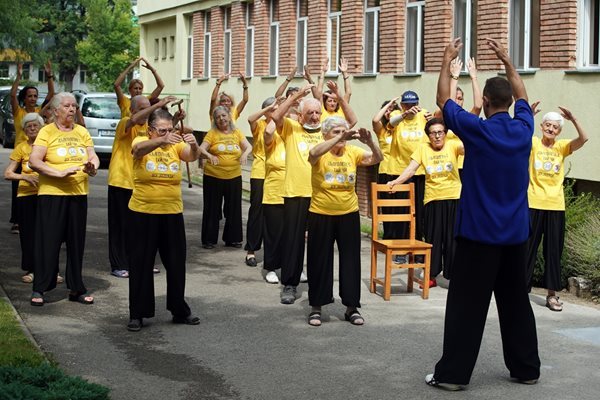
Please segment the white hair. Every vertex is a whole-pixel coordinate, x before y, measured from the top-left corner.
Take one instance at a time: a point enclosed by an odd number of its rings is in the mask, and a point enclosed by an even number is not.
[[[58,106],[62,103],[63,100],[69,98],[75,101],[77,101],[76,100],[75,96],[71,93],[67,92],[61,92],[59,93],[54,95],[50,103],[50,108],[56,110]]]
[[[564,119],[561,114],[560,114],[556,112],[549,112],[544,115],[542,119],[542,123],[543,123],[547,121],[553,121],[558,122],[560,128],[562,129],[562,128],[564,124]]]
[[[337,127],[343,126],[345,129],[349,129],[349,125],[347,121],[343,118],[338,116],[333,116],[325,119],[322,123],[322,131],[323,135],[327,134],[332,130]]]
[[[27,113],[23,118],[21,122],[21,128],[24,129],[27,124],[31,122],[37,122],[40,128],[44,126],[44,121],[42,117],[37,113],[33,112],[34,113]]]
[[[319,108],[321,107],[321,103],[318,99],[312,98],[306,98],[302,100],[301,101],[298,108],[298,112],[303,115],[303,111],[306,106],[310,104],[311,105],[319,106]]]

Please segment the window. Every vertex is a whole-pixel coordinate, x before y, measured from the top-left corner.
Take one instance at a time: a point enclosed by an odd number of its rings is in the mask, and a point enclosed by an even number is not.
[[[167,39],[168,38],[164,37],[162,39],[162,59],[166,59],[167,57]]]
[[[463,60],[465,72],[467,64],[466,60],[472,57],[476,57],[477,36],[476,23],[476,0],[455,0],[454,17],[454,37],[456,38],[460,37],[462,41],[463,46],[458,56]]]
[[[270,33],[269,34],[270,38],[269,53],[269,75],[274,76],[278,75],[279,42],[279,7],[278,0],[270,0],[269,7]]]
[[[157,60],[159,59],[159,39],[157,38],[155,38],[154,43],[154,59]]]
[[[170,46],[169,51],[170,49],[169,56],[170,58],[174,58],[175,56],[175,36],[170,36]]]
[[[187,57],[186,62],[185,79],[192,79],[193,69],[193,16],[191,15],[186,18],[187,26],[186,54]]]
[[[254,32],[253,9],[254,3],[247,3],[246,6],[246,59],[245,74],[249,77],[253,75],[254,59]]]
[[[308,0],[297,0],[297,30],[296,51],[297,71],[303,71],[304,65],[307,65],[307,56],[308,12]]]
[[[414,73],[418,73],[423,71],[423,24],[425,1],[411,1],[407,3],[406,28],[406,47],[405,72]]]
[[[0,63],[0,78],[9,78],[9,68],[8,64],[4,63]]]
[[[231,8],[226,6],[223,10],[223,16],[224,38],[224,74],[231,74],[231,48],[232,42],[231,19]]]
[[[31,64],[25,64],[23,65],[22,78],[24,80],[29,80],[31,75]]]
[[[47,82],[47,77],[44,69],[42,68],[38,68],[38,82]],[[0,65],[0,71],[2,67]],[[0,77],[2,77],[1,74]]]
[[[208,78],[211,76],[211,28],[210,24],[211,18],[211,14],[209,10],[204,13],[204,41],[203,52],[204,58],[203,73],[203,77]]]
[[[341,30],[340,26],[341,16],[341,0],[328,0],[328,13],[327,36],[327,53],[330,61],[329,66],[330,72],[338,73],[338,61],[340,58],[340,34]]]
[[[79,69],[79,83],[82,84],[86,84],[87,82],[87,72],[85,67],[84,66],[80,66]]]
[[[517,69],[526,69],[539,66],[539,0],[511,0],[509,12],[510,21],[509,54],[514,64]]]
[[[379,42],[379,24],[380,0],[365,0],[364,34],[364,72],[370,74],[374,74],[378,72]]]
[[[600,49],[600,0],[580,0],[580,6],[579,34],[578,53],[579,67],[584,68],[589,67],[600,68],[600,61],[599,57]]]

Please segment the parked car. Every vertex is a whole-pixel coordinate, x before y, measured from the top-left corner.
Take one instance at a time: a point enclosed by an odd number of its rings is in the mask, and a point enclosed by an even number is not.
[[[0,141],[3,145],[4,148],[14,148],[15,135],[14,120],[12,111],[10,94],[11,88],[9,87],[0,87]],[[39,94],[37,105],[41,106],[46,97],[46,93],[40,93]]]
[[[102,93],[96,92],[92,93],[78,92],[74,92],[86,125],[94,143],[94,148],[99,157],[105,160],[110,159],[116,128],[120,119],[121,114],[117,102],[116,94],[112,93]]]

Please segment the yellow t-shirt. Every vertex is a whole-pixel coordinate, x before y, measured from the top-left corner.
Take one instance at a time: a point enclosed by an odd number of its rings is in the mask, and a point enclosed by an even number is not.
[[[252,148],[253,160],[251,172],[251,178],[256,179],[265,179],[265,154],[264,137],[264,133],[267,123],[265,119],[261,119],[256,122],[256,126],[252,133],[254,139],[253,141]]]
[[[32,149],[28,142],[22,142],[14,148],[10,155],[10,159],[20,164],[23,175],[33,175],[38,176],[38,173],[32,170],[29,165],[29,159]],[[24,180],[19,180],[18,186],[17,197],[23,197],[38,194],[38,188],[35,186]]]
[[[461,144],[462,144],[462,142],[458,136],[450,130],[448,130],[446,137],[446,142],[451,141],[455,141]],[[459,170],[463,168],[464,162],[464,154],[460,154],[458,158],[458,168]]]
[[[108,185],[128,189],[133,189],[133,169],[132,142],[135,137],[140,136],[147,136],[147,122],[143,125],[132,125],[130,132],[126,132],[126,126],[130,118],[125,117],[120,120],[116,130],[115,138],[113,144],[111,157],[108,174]]]
[[[209,144],[208,152],[218,157],[218,165],[212,165],[209,160],[205,163],[204,174],[221,179],[230,179],[235,178],[241,175],[241,170],[240,157],[242,153],[240,145],[244,138],[243,134],[237,129],[228,134],[215,129],[210,129],[206,135],[203,141]]]
[[[187,145],[184,141],[176,144],[157,148],[140,159],[133,159],[133,176],[134,186],[132,196],[129,202],[129,209],[137,212],[151,214],[178,214],[183,212],[183,205],[181,193],[181,154]],[[132,146],[150,139],[146,136],[139,136],[133,139]]]
[[[424,130],[427,121],[425,117],[426,110],[424,109],[411,119],[403,119],[398,125],[395,130],[390,151],[390,161],[388,166],[389,174],[396,175],[400,175],[410,162],[411,156],[421,143],[427,143],[429,142]],[[416,175],[422,175],[425,173],[424,169],[421,167],[417,170]]]
[[[14,122],[15,134],[14,147],[16,147],[23,142],[27,142],[27,137],[22,126],[22,121],[24,117],[28,112],[24,108],[19,106],[16,113],[13,117],[14,117]],[[40,107],[36,107],[34,112],[38,113],[42,110]]]
[[[410,157],[422,166],[423,166],[426,173],[425,178],[425,189],[424,204],[436,200],[441,200],[460,199],[461,183],[458,170],[459,143],[455,141],[447,141],[441,150],[436,151],[431,147],[430,143],[422,143]]]
[[[357,167],[363,158],[364,150],[356,146],[350,145],[346,145],[342,155],[338,156],[328,152],[321,157],[316,164],[312,165],[312,183],[313,193],[309,209],[313,213],[328,215],[342,215],[358,211],[358,199],[355,188]]]
[[[558,140],[550,147],[545,147],[539,137],[532,137],[532,149],[530,154],[529,171],[530,177],[528,191],[528,195],[529,207],[534,209],[564,211],[565,209],[565,203],[563,187],[564,175],[564,159],[571,154],[570,144],[571,140],[567,139]]]
[[[310,133],[306,132],[300,123],[289,118],[284,118],[284,123],[280,133],[278,132],[285,144],[286,158],[286,174],[284,184],[283,197],[311,197],[312,193],[311,178],[311,165],[308,160],[309,151],[317,144],[323,142],[323,137],[321,131]]]
[[[340,105],[340,108],[339,106],[337,111],[331,112],[327,111],[324,106],[322,106],[321,115],[320,121],[322,122],[327,118],[336,116],[341,118],[346,119],[345,115]]]
[[[265,164],[266,172],[263,190],[263,204],[283,204],[284,202],[282,194],[286,172],[285,171],[286,157],[285,144],[279,135],[275,132],[270,146],[265,148],[265,152],[266,160]]]
[[[93,142],[87,129],[79,125],[75,124],[73,130],[67,132],[59,130],[55,123],[45,126],[41,129],[33,145],[47,148],[44,160],[47,165],[58,170],[64,170],[73,166],[80,166],[82,169],[72,175],[62,178],[51,177],[40,174],[38,193],[40,195],[87,195],[89,191],[88,186],[88,175],[83,171],[83,165],[88,162],[88,158],[87,147],[93,147]]]
[[[384,127],[377,135],[380,149],[383,155],[383,160],[380,162],[378,172],[381,174],[389,174],[390,153],[392,140],[393,140],[394,128]]]
[[[118,100],[117,100],[119,108],[120,108],[121,112],[121,118],[129,117],[131,116],[131,112],[130,108],[131,104],[131,98],[124,95],[123,95],[120,101]],[[146,97],[150,100],[151,96],[150,95]]]

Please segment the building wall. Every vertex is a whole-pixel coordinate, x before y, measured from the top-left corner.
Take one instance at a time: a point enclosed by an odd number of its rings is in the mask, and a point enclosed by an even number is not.
[[[198,130],[209,129],[208,111],[210,95],[217,79],[223,72],[223,49],[222,6],[231,6],[233,38],[232,76],[220,88],[240,100],[242,93],[242,83],[235,75],[245,67],[245,28],[244,11],[248,3],[237,1],[205,1],[147,0],[137,5],[142,29],[141,51],[155,66],[166,84],[164,94],[175,94],[187,99],[188,123]],[[358,116],[360,126],[370,127],[372,118],[384,100],[400,96],[407,89],[418,91],[423,108],[434,110],[437,78],[444,46],[453,36],[454,2],[445,0],[425,0],[423,46],[424,52],[422,73],[405,73],[406,0],[381,0],[379,27],[379,74],[365,74],[363,56],[364,34],[364,12],[362,0],[342,0],[341,33],[341,54],[348,59],[353,94],[351,104]],[[539,68],[530,68],[522,74],[531,101],[541,100],[542,113],[535,118],[538,124],[544,112],[556,110],[559,105],[570,109],[590,134],[591,140],[567,161],[570,177],[600,182],[600,162],[596,154],[600,153],[600,140],[596,140],[593,128],[600,124],[599,102],[597,94],[600,90],[600,68],[577,70],[578,0],[538,0],[540,12],[539,25]],[[269,0],[255,1],[254,6],[255,45],[254,76],[249,77],[250,100],[237,124],[250,136],[246,117],[258,109],[265,98],[271,96],[296,64],[296,0],[279,0],[280,47],[278,76],[269,76]],[[504,46],[509,46],[509,1],[480,0],[474,2],[477,35],[476,60],[479,70],[479,81],[482,87],[487,78],[503,73],[501,64],[481,38],[494,37]],[[327,2],[323,0],[310,0],[308,21],[308,65],[315,79],[323,59],[327,54]],[[203,13],[211,10],[212,60],[210,78],[203,77]],[[187,17],[193,21],[194,62],[192,79],[185,79],[183,73],[186,35],[184,25]],[[174,57],[154,60],[152,49],[155,38],[169,37],[176,34],[176,51]],[[466,105],[472,104],[469,75],[461,75],[459,85],[464,88]],[[573,138],[577,135],[568,121],[563,130],[563,138]],[[306,82],[301,78],[302,71],[297,71],[297,76],[289,86],[302,86]],[[142,77],[148,88],[152,85],[152,75],[142,69]],[[326,77],[343,86],[343,78],[333,75]]]

